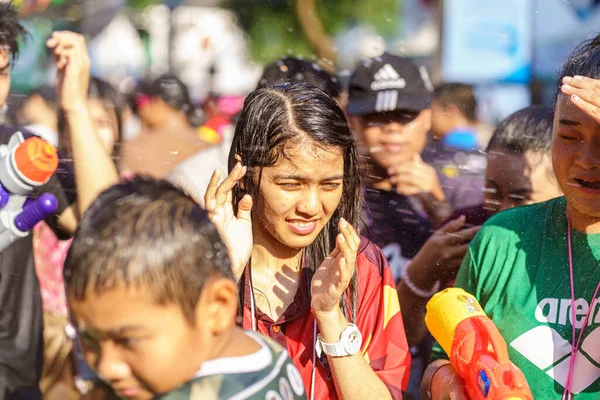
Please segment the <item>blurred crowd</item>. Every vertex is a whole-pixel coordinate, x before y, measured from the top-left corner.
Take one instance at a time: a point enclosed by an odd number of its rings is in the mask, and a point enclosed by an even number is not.
[[[556,244],[541,242],[537,260],[525,262],[534,299],[523,300],[519,290],[509,291],[511,274],[500,272],[522,262],[507,260],[528,234],[542,240],[554,234],[526,232],[527,224],[537,225],[550,211],[522,206],[565,207],[563,190],[577,178],[586,194],[571,193],[565,202],[588,205],[588,214],[598,218],[600,170],[597,99],[584,91],[595,87],[569,85],[557,98],[557,109],[533,106],[520,110],[492,128],[479,122],[473,86],[457,82],[432,83],[427,70],[410,59],[388,53],[359,62],[348,80],[315,61],[286,56],[266,66],[254,92],[241,104],[227,104],[214,93],[201,104],[192,104],[187,86],[172,73],[141,81],[125,92],[90,74],[84,38],[71,32],[57,32],[47,41],[57,63],[58,74],[55,86],[41,87],[7,107],[0,133],[5,144],[16,130],[42,138],[57,149],[61,162],[52,185],[60,188],[60,214],[36,225],[29,237],[13,244],[0,255],[0,399],[145,398],[138,389],[119,385],[136,381],[145,392],[168,398],[259,398],[240,394],[263,378],[234,377],[239,393],[223,383],[216,395],[206,393],[206,381],[194,381],[181,397],[165,395],[185,381],[204,377],[205,366],[182,355],[196,351],[209,358],[238,357],[242,348],[257,348],[248,335],[226,342],[222,332],[239,326],[267,337],[257,341],[277,359],[283,346],[289,356],[286,381],[260,398],[378,398],[464,398],[459,390],[437,389],[431,363],[455,382],[425,324],[426,303],[434,294],[456,284],[473,292],[503,332],[512,332],[518,322],[506,315],[536,309],[536,275],[548,286],[568,285],[567,272],[552,279],[541,272],[548,261],[540,248]],[[197,286],[192,308],[203,303],[201,324],[212,326],[204,341],[224,353],[209,353],[173,336],[151,346],[165,346],[162,354],[117,348],[122,332],[100,333],[112,318],[120,321],[150,312],[128,292],[112,291],[121,281],[163,293],[157,304],[184,304],[192,289],[184,287],[186,279]],[[19,19],[8,4],[0,5],[1,44],[0,103],[7,104],[11,63],[18,54]],[[578,75],[600,78],[600,45],[595,40],[573,57],[580,62],[560,78]],[[549,399],[573,391],[568,382],[559,387],[522,366],[530,361],[517,359],[537,398]],[[581,172],[560,172],[560,156],[572,150],[557,150],[557,135],[582,144],[575,162]],[[360,353],[327,349],[349,325],[361,332]],[[172,243],[188,241],[192,247],[210,240],[229,249],[203,258],[187,252],[211,252]],[[578,282],[591,278],[590,292],[555,296],[589,299],[600,275],[581,269]],[[177,326],[158,309],[142,323]],[[593,244],[599,233],[588,229],[579,224],[580,241]],[[589,400],[600,393],[599,385],[591,384],[574,397]],[[504,224],[520,238],[507,239],[491,229]],[[206,278],[220,273],[232,282],[230,286]],[[197,375],[187,376],[183,366],[196,362]],[[198,278],[180,265],[197,263]],[[598,253],[578,259],[597,265]],[[221,256],[229,272],[218,272]],[[228,368],[211,365],[222,375]],[[575,224],[590,219],[570,217]],[[270,362],[260,368],[278,370]],[[315,349],[322,340],[324,355]],[[518,207],[521,213],[504,213]]]

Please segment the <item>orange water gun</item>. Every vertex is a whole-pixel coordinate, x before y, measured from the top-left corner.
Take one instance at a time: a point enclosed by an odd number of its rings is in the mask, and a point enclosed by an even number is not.
[[[427,303],[426,325],[433,336],[450,357],[450,362],[465,383],[465,390],[471,400],[533,400],[529,386],[521,370],[510,361],[506,343],[499,331],[491,319],[487,317],[477,300],[471,295],[461,289],[451,287],[437,294]]]

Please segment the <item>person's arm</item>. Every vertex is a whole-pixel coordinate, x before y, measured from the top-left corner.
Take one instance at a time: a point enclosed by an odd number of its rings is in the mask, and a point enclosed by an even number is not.
[[[358,306],[355,323],[363,336],[362,353],[341,357],[327,356],[336,388],[338,397],[346,399],[363,399],[367,398],[398,399],[402,398],[402,389],[407,386],[410,355],[406,341],[400,308],[395,290],[391,271],[383,254],[375,245],[370,244],[357,255],[360,239],[353,228],[342,221],[339,227],[341,232],[336,241],[336,248],[326,260],[317,269],[311,283],[311,307],[324,342],[329,343],[339,342],[341,333],[349,325],[339,306],[341,295],[348,288],[351,277],[356,272],[359,283],[358,292]],[[374,266],[371,260],[378,260],[379,264]],[[357,263],[361,265],[360,269],[356,268]]]
[[[446,224],[432,235],[426,242],[403,272],[397,286],[398,294],[402,310],[406,334],[409,346],[414,346],[420,343],[427,331],[424,320],[426,312],[426,305],[431,297],[423,294],[431,292],[437,284],[441,288],[454,278],[462,262],[471,240],[478,231],[480,227],[473,227],[468,229],[460,230],[466,221],[464,216]]]
[[[66,232],[73,233],[77,225],[77,221],[101,191],[118,182],[118,176],[116,167],[105,150],[101,140],[94,127],[87,106],[90,64],[84,38],[80,35],[67,31],[54,33],[47,43],[48,47],[54,51],[57,67],[57,92],[59,96],[61,109],[65,116],[72,149],[76,188],[78,192],[76,209],[68,208],[60,215],[58,222],[61,228]]]
[[[86,104],[82,102],[77,105],[65,111],[66,118],[70,133],[76,185],[78,191],[77,210],[78,215],[82,216],[93,201],[102,191],[118,182],[118,175],[116,167],[111,158],[106,152],[99,136],[95,131]]]
[[[464,389],[464,383],[448,360],[448,356],[438,343],[434,343],[431,357],[433,361],[427,368],[421,383],[421,394],[423,400],[442,400],[450,398],[455,398],[460,400],[467,399]],[[467,253],[457,276],[456,287],[462,288],[469,293],[477,295],[477,267],[471,253],[473,244],[472,242],[470,249]]]
[[[351,356],[337,357],[328,356],[328,360],[330,365],[337,392],[339,398],[360,400],[368,398],[379,399],[392,399],[391,393],[385,384],[377,375],[371,367],[361,352]],[[336,309],[328,313],[315,314],[320,332],[323,338],[326,343],[334,343],[338,341],[343,330],[348,327],[348,323],[341,310],[338,305]],[[363,340],[368,340],[366,339],[363,334]]]

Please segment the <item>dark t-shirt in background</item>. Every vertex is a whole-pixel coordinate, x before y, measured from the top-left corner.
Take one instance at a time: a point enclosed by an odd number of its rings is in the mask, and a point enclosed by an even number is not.
[[[431,141],[422,154],[423,161],[435,168],[438,173],[441,185],[448,201],[454,210],[478,205],[483,202],[483,191],[487,161],[485,153],[475,150],[471,151],[465,150],[461,150],[446,146],[440,141]]]
[[[31,234],[17,241],[0,253],[0,399],[41,399],[38,385],[43,365],[43,322],[41,293],[33,262],[33,239]],[[71,170],[61,161],[57,172],[48,183],[36,191],[34,198],[43,193],[50,193],[57,197],[59,206],[57,213],[46,220],[49,226],[58,234],[63,237],[57,226],[58,216],[73,202],[75,193],[72,186],[70,195],[66,194],[60,182],[66,183],[74,181]],[[0,125],[0,144],[7,144],[16,129]],[[34,136],[24,132],[24,138]]]
[[[421,208],[420,204],[416,199],[407,197],[390,191],[371,189],[366,189],[367,215],[370,239],[381,248],[389,263],[396,281],[399,280],[400,271],[417,253],[432,233],[433,227],[428,217]]]
[[[458,218],[463,215],[465,216],[466,220],[464,228],[468,228],[476,226],[480,226],[484,224],[492,215],[492,214],[489,210],[485,209],[483,204],[479,205],[465,208],[454,211],[452,215],[442,224],[444,224],[450,221]]]

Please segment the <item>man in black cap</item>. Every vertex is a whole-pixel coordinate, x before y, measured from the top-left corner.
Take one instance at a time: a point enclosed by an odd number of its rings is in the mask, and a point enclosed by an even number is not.
[[[418,251],[430,235],[435,223],[448,215],[451,210],[435,169],[423,162],[420,155],[426,145],[428,132],[431,126],[431,114],[432,88],[426,70],[407,59],[385,53],[380,57],[365,60],[355,71],[350,81],[348,112],[368,169],[366,198],[370,211],[372,233],[376,242],[384,251],[397,278],[400,271]]]
[[[398,281],[410,281],[406,274],[408,265],[430,237],[435,227],[451,213],[453,208],[448,199],[454,196],[442,182],[442,173],[422,160],[421,155],[425,148],[431,124],[431,106],[433,89],[426,70],[407,59],[384,53],[381,57],[365,60],[355,71],[350,81],[348,112],[368,169],[366,199],[369,210],[369,226],[372,239],[381,247]],[[413,362],[408,393],[418,396],[420,377],[427,360],[429,344],[412,343]],[[420,288],[410,282],[410,286],[419,297],[431,296],[437,288]],[[451,227],[454,233],[463,227],[464,221],[455,221]],[[474,235],[475,229],[463,232],[466,242]],[[435,251],[455,251],[449,248],[443,249],[434,246]],[[454,182],[450,189],[459,187],[460,182]],[[411,309],[403,309],[403,315],[410,313]]]

